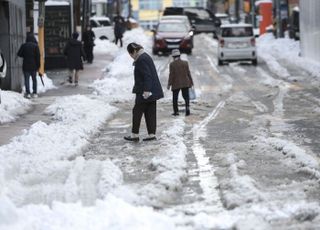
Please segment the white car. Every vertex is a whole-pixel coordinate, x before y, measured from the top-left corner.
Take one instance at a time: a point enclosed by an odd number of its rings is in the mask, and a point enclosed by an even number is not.
[[[112,42],[113,42],[115,38],[114,34],[114,30],[111,22],[109,18],[101,16],[102,17],[95,16],[90,18],[90,25],[92,28],[92,30],[95,34],[96,38],[102,39],[107,39]]]
[[[220,29],[220,33],[218,37],[218,65],[222,65],[224,62],[241,61],[251,61],[253,65],[257,65],[257,55],[256,42],[253,30],[253,26],[250,24],[242,24],[228,24],[222,25]]]

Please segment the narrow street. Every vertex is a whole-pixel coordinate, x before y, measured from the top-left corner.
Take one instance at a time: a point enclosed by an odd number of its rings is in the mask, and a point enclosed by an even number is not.
[[[154,143],[123,143],[122,138],[131,127],[131,103],[121,103],[113,104],[120,109],[113,119],[106,123],[84,152],[85,159],[104,160],[109,159],[119,167],[123,173],[123,184],[114,193],[120,195],[122,190],[132,191],[129,201],[139,205],[151,206],[177,219],[180,226],[187,227],[197,214],[203,212],[217,220],[222,216],[231,216],[231,222],[225,223],[226,229],[235,226],[240,229],[246,229],[247,218],[258,219],[264,224],[261,228],[284,229],[300,228],[305,229],[316,229],[320,221],[311,222],[319,215],[319,169],[313,161],[318,161],[316,154],[319,147],[317,137],[319,133],[315,127],[306,123],[318,124],[316,113],[319,105],[317,84],[303,70],[283,64],[291,77],[287,81],[273,73],[261,59],[257,68],[247,63],[233,63],[220,67],[216,66],[216,41],[201,35],[195,38],[196,51],[188,57],[196,88],[201,93],[191,107],[193,114],[189,117],[171,117],[171,93],[166,90],[166,98],[159,103],[159,140]],[[154,56],[162,83],[166,87],[169,56]],[[176,161],[171,165],[161,165],[162,158],[182,158],[183,166],[176,171]],[[171,141],[175,141],[183,155],[173,150],[168,150],[166,144]],[[167,133],[178,128],[183,129],[178,131],[183,138],[175,139]],[[179,215],[186,215],[191,217],[179,222]],[[98,197],[91,193],[90,204]],[[122,196],[128,200],[128,193]],[[181,114],[183,114],[183,104],[181,104]],[[175,183],[171,184],[173,176]],[[165,180],[169,176],[171,180]]]

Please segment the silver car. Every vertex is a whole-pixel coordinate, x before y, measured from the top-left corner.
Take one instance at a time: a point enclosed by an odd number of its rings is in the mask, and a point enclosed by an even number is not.
[[[224,62],[239,61],[251,61],[253,65],[257,65],[257,57],[256,42],[254,34],[252,24],[226,24],[221,26],[220,31],[218,42],[219,42],[218,47],[218,65],[222,65]]]

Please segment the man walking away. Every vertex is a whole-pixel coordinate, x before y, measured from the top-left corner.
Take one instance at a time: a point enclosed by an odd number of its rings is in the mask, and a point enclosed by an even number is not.
[[[2,53],[1,48],[0,50],[0,105],[1,103],[1,78],[5,78],[6,77],[6,73],[7,69],[6,61],[3,54]]]
[[[178,49],[174,49],[173,51],[172,49],[172,56],[174,60],[170,63],[169,70],[169,76],[167,88],[169,90],[171,86],[171,88],[173,95],[173,114],[171,114],[175,116],[179,115],[178,106],[178,97],[180,89],[182,91],[182,95],[185,101],[185,115],[188,116],[190,115],[189,98],[189,88],[193,86],[193,82],[189,68],[188,62],[180,59],[180,52]]]
[[[90,26],[87,26],[86,30],[83,34],[82,39],[84,47],[84,49],[87,59],[88,63],[92,63],[94,58],[93,53],[93,49],[95,45],[94,43],[95,37],[95,35]]]
[[[25,97],[30,99],[31,98],[30,91],[30,86],[29,81],[31,75],[32,81],[32,91],[33,89],[32,97],[37,97],[37,81],[36,76],[37,72],[40,67],[40,52],[36,39],[33,34],[28,34],[25,43],[21,45],[17,54],[18,56],[23,58],[23,70],[26,94],[25,93]]]
[[[132,111],[132,134],[129,136],[125,136],[124,139],[130,141],[139,141],[139,130],[142,116],[144,115],[147,129],[148,133],[148,137],[144,138],[143,141],[147,141],[156,140],[156,101],[163,97],[162,87],[159,80],[156,68],[152,59],[144,50],[142,46],[136,43],[131,43],[127,46],[127,50],[129,54],[134,60],[134,86],[132,92],[136,95],[135,100],[135,104]]]
[[[120,41],[120,45],[122,48],[123,44],[123,43],[122,39],[125,28],[125,21],[123,17],[117,11],[117,16],[115,16],[113,20],[114,22],[114,27],[115,43],[117,46],[118,42],[119,41]]]
[[[74,81],[76,87],[78,85],[79,77],[79,70],[83,70],[83,65],[82,58],[86,59],[85,56],[86,58],[81,42],[77,40],[79,35],[76,31],[72,34],[72,38],[68,41],[64,50],[64,54],[67,58],[67,63],[70,73],[68,81],[72,84],[73,82],[73,74],[74,76]]]

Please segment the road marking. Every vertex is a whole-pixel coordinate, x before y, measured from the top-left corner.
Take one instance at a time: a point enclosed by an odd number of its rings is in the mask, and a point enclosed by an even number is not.
[[[207,58],[212,68],[218,73],[220,73],[220,72],[216,66],[216,65],[213,61],[210,56],[206,55]]]
[[[215,171],[213,167],[210,163],[209,157],[206,154],[206,148],[202,145],[201,141],[206,135],[207,130],[206,126],[210,121],[215,119],[225,104],[225,101],[221,101],[209,115],[197,125],[194,126],[192,130],[193,134],[193,143],[192,150],[196,159],[198,167],[199,179],[199,183],[201,188],[203,192],[203,197],[205,202],[212,207],[213,205],[214,210],[218,211],[224,209],[220,199],[219,192],[217,188],[219,184],[215,175]]]

